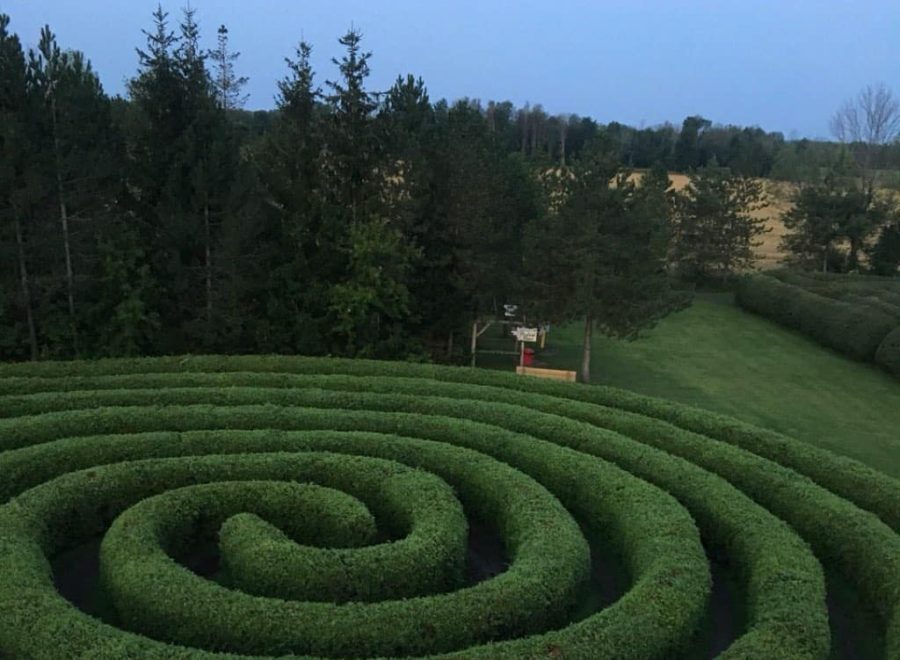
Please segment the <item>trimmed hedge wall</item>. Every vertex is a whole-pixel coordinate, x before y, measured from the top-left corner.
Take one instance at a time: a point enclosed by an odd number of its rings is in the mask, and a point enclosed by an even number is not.
[[[569,489],[577,485],[575,494],[587,521],[596,521],[598,527],[611,518],[617,519],[633,543],[632,562],[637,581],[631,592],[613,607],[560,631],[492,645],[483,652],[489,656],[519,657],[552,642],[557,642],[565,648],[586,650],[605,639],[610,641],[611,651],[627,643],[637,657],[656,657],[684,644],[701,612],[708,587],[708,574],[700,545],[691,521],[675,503],[660,492],[618,471],[610,465],[588,465],[586,473],[584,462],[575,456],[565,460],[566,449],[534,442],[518,447],[519,454],[535,465],[554,466],[548,476],[557,473]],[[370,631],[372,644],[383,644],[388,653],[406,653],[426,643],[431,650],[441,649],[436,637],[454,645],[470,643],[484,628],[500,625],[506,635],[517,632],[509,624],[498,620],[500,601],[489,598],[485,604],[491,608],[491,614],[477,613],[467,606],[440,617],[431,611],[423,636],[423,627],[412,622],[407,626],[380,626],[359,628],[353,635],[333,633],[327,643],[342,646],[332,649],[336,655],[350,654],[358,645],[360,636]],[[552,621],[552,616],[538,606],[545,598],[517,596],[506,582],[516,575],[512,566],[509,571],[472,589],[458,591],[444,598],[454,597],[465,606],[464,595],[471,591],[482,592],[485,585],[495,584],[503,595],[504,608],[543,626]],[[521,513],[539,517],[545,535],[553,539],[553,549],[541,549],[534,560],[540,563],[561,554],[560,533],[547,525],[560,517],[560,513],[536,515],[534,501],[521,507]],[[530,547],[536,543],[536,535],[514,527],[504,517],[493,512],[492,519],[498,522],[510,544],[516,563],[532,564],[515,545],[516,540]],[[260,639],[248,640],[240,636],[248,630],[238,617],[216,632],[226,635],[232,644],[258,644]],[[452,463],[443,454],[432,468],[453,483],[451,476],[459,479],[472,474],[472,459],[465,461],[454,475],[446,473]],[[481,489],[486,493],[495,493],[504,500],[521,487],[497,490],[497,479],[481,478]],[[0,583],[0,613],[13,607],[14,616],[0,619],[0,627],[6,620],[15,621],[22,613],[14,614],[24,605],[1,597],[6,591]],[[308,638],[295,638],[300,632],[289,630],[272,634],[290,647],[309,643]],[[18,638],[19,649],[35,648],[34,630],[27,638]],[[88,634],[82,641],[93,654],[98,639]],[[560,580],[556,578],[542,581],[540,588],[559,588]],[[205,625],[191,627],[194,635],[210,635]],[[485,514],[484,493],[472,500]],[[173,410],[167,410],[156,422],[172,419]],[[178,620],[194,612],[194,607],[179,611]],[[392,603],[408,603],[412,601],[386,601],[371,606],[385,607]],[[134,570],[143,571],[146,563],[130,564]],[[577,467],[582,468],[583,475],[571,481]],[[649,621],[656,621],[652,632],[644,629]],[[0,640],[13,631],[0,628]],[[640,641],[635,644],[637,628],[643,629]],[[144,591],[136,586],[131,594],[136,597]],[[240,456],[235,466],[245,464],[246,456]],[[191,473],[196,474],[196,459],[192,459]],[[376,447],[380,450],[391,447],[387,443],[381,443]],[[72,469],[70,464],[57,466],[62,470]],[[406,439],[402,445],[407,448],[414,442]],[[166,474],[178,464],[166,465]],[[409,638],[403,636],[403,629],[410,629]],[[272,613],[267,612],[263,619],[253,619],[258,624]],[[464,655],[471,656],[474,651],[470,647]],[[151,585],[168,585],[154,580]],[[444,445],[437,445],[433,450],[438,451]],[[27,450],[38,450],[42,447],[32,447]],[[60,415],[79,415],[75,412]],[[107,422],[113,418],[102,416]],[[142,609],[144,618],[148,610]],[[407,638],[409,646],[402,644]],[[42,486],[29,492],[39,491]]]
[[[744,308],[804,334],[824,345],[857,360],[874,361],[877,350],[887,335],[899,325],[896,318],[870,306],[856,305],[816,294],[803,288],[785,283],[773,277],[759,274],[746,277],[739,281],[736,290],[736,301]]]
[[[900,654],[900,483],[847,459],[723,417],[607,388],[584,387],[473,370],[378,362],[269,357],[203,357],[0,366],[0,602],[0,652],[37,657],[64,636],[74,654],[96,657],[226,657],[217,652],[273,654],[312,653],[332,656],[434,654],[450,657],[668,658],[684,653],[705,608],[710,575],[699,536],[715,555],[727,558],[744,593],[748,625],[720,657],[823,658],[830,652],[822,561],[844,575],[883,620],[886,658]],[[112,628],[75,610],[57,594],[45,567],[57,551],[103,531],[102,575],[129,628],[152,637]],[[274,486],[273,501],[297,489],[337,488],[353,523],[328,541],[356,547],[305,547],[302,525],[277,518],[283,507],[229,502],[229,494],[261,480]],[[588,546],[579,527],[618,554],[631,580],[627,591],[616,603],[571,623],[570,611],[587,578]],[[466,530],[462,512],[495,523],[512,562],[506,572],[471,587],[459,587],[459,543]],[[206,535],[218,529],[230,589],[192,574],[168,559],[197,528]],[[325,559],[343,553],[352,563],[382,552],[388,577],[377,585],[381,564],[341,580],[341,567]],[[417,483],[415,494],[386,499],[385,480],[364,476],[372,469],[398,483]],[[322,590],[298,587],[313,565]],[[253,557],[253,541],[264,541],[274,554]],[[414,546],[417,538],[426,544],[401,562],[403,543]],[[366,510],[379,524],[377,543]],[[424,496],[433,483],[437,499]]]
[[[875,358],[876,363],[880,365],[895,375],[900,376],[900,325],[886,336],[878,348]]]

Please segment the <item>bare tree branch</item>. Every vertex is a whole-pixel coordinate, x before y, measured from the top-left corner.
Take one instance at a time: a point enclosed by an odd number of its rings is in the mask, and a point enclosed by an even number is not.
[[[875,85],[868,85],[855,97],[846,101],[831,118],[830,127],[833,134],[839,141],[848,144],[860,168],[865,183],[871,185],[869,174],[873,154],[878,147],[887,144],[900,137],[900,102],[882,82]]]

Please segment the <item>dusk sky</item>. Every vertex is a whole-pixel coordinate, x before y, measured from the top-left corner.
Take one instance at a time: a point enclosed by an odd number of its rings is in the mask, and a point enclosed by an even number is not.
[[[205,45],[212,47],[218,24],[228,25],[232,46],[240,52],[239,73],[250,77],[248,109],[273,108],[277,80],[285,75],[284,56],[291,55],[301,36],[314,45],[313,61],[320,85],[337,74],[329,59],[342,54],[337,39],[352,23],[364,33],[364,46],[373,52],[370,88],[385,90],[399,74],[413,73],[424,78],[432,99],[465,97],[540,104],[551,114],[569,112],[638,126],[680,121],[689,114],[700,114],[716,122],[758,126],[794,137],[828,136],[828,118],[840,103],[868,83],[883,82],[900,94],[900,3],[896,0],[794,0],[743,2],[633,0],[628,2],[473,0],[442,2],[419,0],[191,0],[203,28]],[[35,45],[41,25],[49,23],[63,47],[85,51],[109,94],[124,94],[126,80],[138,70],[135,48],[145,42],[140,29],[150,27],[155,2],[139,0],[1,0],[0,12],[8,13],[26,48]],[[163,1],[173,23],[177,23],[183,2]]]

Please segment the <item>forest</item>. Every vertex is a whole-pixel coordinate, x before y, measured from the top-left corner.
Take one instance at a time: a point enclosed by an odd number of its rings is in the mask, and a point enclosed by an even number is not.
[[[25,51],[7,15],[0,22],[0,360],[25,360],[197,353],[270,353],[460,361],[470,323],[515,301],[535,317],[560,322],[578,319],[606,334],[627,338],[688,301],[694,283],[728,279],[750,266],[754,241],[767,230],[751,212],[766,201],[759,176],[801,183],[787,244],[798,262],[811,268],[858,269],[868,251],[870,267],[890,275],[900,262],[900,223],[895,205],[876,194],[865,173],[900,169],[900,146],[894,141],[869,146],[863,172],[850,144],[792,139],[754,127],[722,126],[696,115],[681,124],[641,129],[570,114],[550,116],[540,106],[468,99],[432,100],[422,79],[405,73],[386,91],[368,87],[371,56],[358,29],[340,36],[335,80],[321,79],[309,63],[313,45],[302,41],[288,57],[273,111],[244,111],[246,77],[221,25],[214,50],[201,48],[201,28],[191,8],[174,18],[158,8],[144,34],[125,98],[107,96],[86,55],[59,45],[49,26],[41,32],[38,48]],[[668,171],[689,172],[692,185],[677,194],[669,188]],[[639,186],[631,174],[645,170]]]

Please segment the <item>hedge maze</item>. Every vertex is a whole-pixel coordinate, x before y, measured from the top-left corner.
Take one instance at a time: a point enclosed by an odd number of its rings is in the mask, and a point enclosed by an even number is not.
[[[835,623],[848,603],[833,595],[826,576],[840,575],[875,624],[879,657],[900,659],[900,482],[851,460],[721,416],[612,389],[549,382],[486,371],[394,363],[282,357],[191,357],[0,366],[0,656],[17,658],[432,657],[465,658],[705,658],[697,646],[721,605],[722,574],[733,580],[735,626],[716,649],[722,658],[826,658],[843,633]],[[495,540],[500,559],[488,575],[472,570],[478,533]],[[73,597],[68,581],[91,575],[92,606]]]
[[[823,345],[858,360],[873,362],[900,377],[900,278],[822,273],[804,273],[785,270],[776,270],[743,278],[736,291],[736,300],[742,307],[804,334]]]

